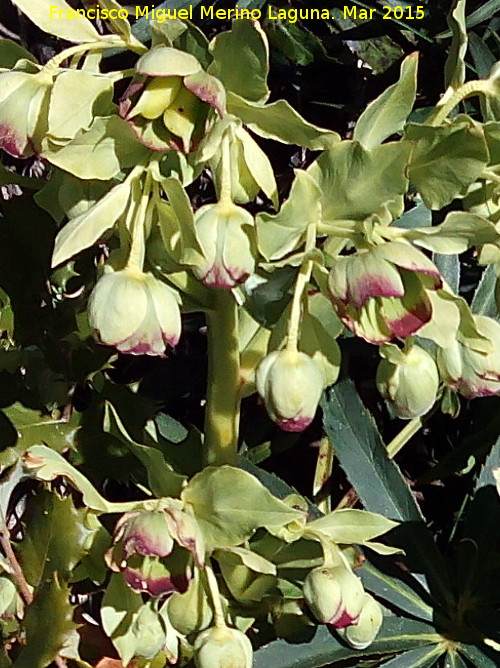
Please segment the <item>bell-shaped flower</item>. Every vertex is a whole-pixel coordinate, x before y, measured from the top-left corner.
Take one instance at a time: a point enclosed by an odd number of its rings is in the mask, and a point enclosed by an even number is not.
[[[47,126],[49,100],[52,81],[52,77],[42,70],[36,74],[18,71],[8,71],[0,74],[0,148],[15,157],[29,157],[40,151],[40,144]]]
[[[317,567],[309,572],[304,582],[303,589],[304,599],[314,616],[319,622],[329,624],[336,628],[342,628],[358,622],[363,606],[365,593],[361,581],[346,564],[342,564],[334,567]]]
[[[221,83],[203,70],[198,60],[192,55],[174,48],[157,45],[139,59],[135,67],[138,77],[126,90],[120,105],[120,113],[131,126],[140,141],[153,150],[165,151],[173,148],[188,153],[201,138],[211,122],[210,109],[215,109],[220,116],[224,113],[225,101],[225,92]]]
[[[473,349],[471,345],[456,339],[450,346],[438,349],[437,360],[440,373],[445,384],[452,389],[468,399],[485,396],[500,395],[500,323],[490,317],[479,315],[473,315],[474,320],[477,330],[490,342],[492,350],[488,353]]]
[[[222,627],[213,627],[204,631],[197,636],[194,646],[194,661],[196,668],[251,668],[253,656],[252,646],[247,636],[236,628]]]
[[[204,259],[193,267],[193,272],[206,286],[230,289],[244,281],[255,269],[254,245],[254,221],[252,216],[244,209],[230,202],[221,201],[215,204],[206,205],[196,211],[194,219],[196,237],[202,251]]]
[[[439,376],[437,366],[432,356],[418,345],[412,344],[408,349],[402,350],[391,344],[385,344],[380,351],[384,358],[380,363],[377,372],[376,380],[378,389],[382,396],[390,402],[399,418],[412,419],[423,415],[428,412],[435,402],[439,384]]]
[[[88,308],[90,324],[100,342],[115,347],[121,352],[133,354],[163,355],[167,344],[173,346],[177,345],[181,332],[181,316],[176,294],[170,287],[149,273],[145,273],[134,268],[126,268],[119,271],[108,273],[99,279],[91,294]]]
[[[337,629],[337,633],[352,647],[359,650],[365,649],[373,642],[379,631],[383,621],[383,616],[382,609],[378,602],[369,594],[365,592],[363,606],[357,623],[346,627]]]
[[[295,432],[303,431],[314,419],[325,382],[323,372],[313,359],[305,353],[289,350],[273,351],[261,361],[256,371],[256,387],[258,392],[263,399],[268,413],[272,420],[284,431]]]
[[[172,499],[164,508],[152,511],[142,510],[124,514],[118,521],[115,528],[112,547],[105,554],[106,562],[112,570],[122,573],[126,581],[133,590],[146,592],[153,596],[163,596],[178,592],[185,592],[192,577],[192,567],[193,557],[198,566],[202,565],[204,557],[204,541],[196,520],[183,510],[181,502]]]
[[[404,338],[417,331],[432,318],[432,307],[427,291],[439,289],[443,283],[437,268],[422,252],[407,243],[395,241],[384,243],[369,250],[337,258],[330,272],[329,287],[331,298],[340,318],[351,331],[371,343],[384,343],[395,337]]]

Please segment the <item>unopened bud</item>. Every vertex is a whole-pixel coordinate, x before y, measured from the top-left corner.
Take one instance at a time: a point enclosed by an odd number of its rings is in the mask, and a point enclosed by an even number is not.
[[[324,385],[323,373],[313,359],[304,353],[296,351],[282,350],[272,352],[263,359],[256,370],[256,386],[258,392],[264,400],[268,414],[275,423],[284,431],[297,432],[302,431],[313,421]]]
[[[237,629],[226,627],[214,627],[202,632],[197,636],[194,647],[195,650],[194,661],[196,668],[251,668],[253,652],[251,644],[247,636]]]
[[[357,623],[363,606],[365,593],[360,579],[345,565],[341,565],[334,567],[318,567],[309,572],[304,582],[303,593],[305,601],[316,619],[320,622],[332,625],[336,628],[341,628]]]
[[[383,615],[381,607],[377,601],[370,595],[365,593],[363,606],[357,623],[337,630],[337,633],[352,647],[359,650],[364,649],[370,645],[374,640],[380,629],[383,619]]]

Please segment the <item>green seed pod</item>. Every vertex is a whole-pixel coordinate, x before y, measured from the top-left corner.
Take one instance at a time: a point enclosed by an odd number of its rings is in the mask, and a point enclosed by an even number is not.
[[[253,649],[247,636],[237,629],[226,627],[212,627],[197,636],[194,647],[195,650],[194,661],[196,668],[252,668]]]
[[[367,648],[373,642],[379,631],[383,620],[383,615],[381,607],[377,601],[369,594],[365,593],[363,606],[357,624],[337,629],[337,633],[352,647],[359,650]]]
[[[275,423],[284,431],[297,432],[303,431],[312,421],[315,415],[324,385],[324,379],[322,371],[312,358],[302,352],[285,350],[272,352],[263,359],[256,370],[256,386],[258,392],[264,400],[268,414]]]

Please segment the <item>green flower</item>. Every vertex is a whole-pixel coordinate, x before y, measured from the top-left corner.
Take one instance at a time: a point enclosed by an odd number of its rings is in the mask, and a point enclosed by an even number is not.
[[[97,283],[90,297],[89,304],[89,322],[100,342],[115,347],[121,352],[133,354],[162,355],[165,351],[166,345],[175,346],[180,338],[181,330],[181,316],[175,292],[168,286],[151,275],[130,267],[122,270],[105,274]]]
[[[484,396],[496,395],[500,394],[500,323],[490,317],[479,315],[473,315],[477,330],[491,343],[492,351],[488,353],[475,350],[469,345],[457,339],[448,347],[438,349],[437,360],[441,377],[446,385],[468,399]]]
[[[405,419],[410,419],[421,416],[428,412],[435,402],[439,384],[439,376],[437,367],[433,357],[418,345],[412,345],[405,351],[392,344],[386,344],[381,347],[381,355],[386,358],[381,361],[378,368],[376,380],[378,389],[384,398],[390,401],[398,417]]]
[[[194,222],[197,239],[205,259],[193,267],[194,274],[207,286],[229,289],[244,281],[254,270],[255,266],[253,232],[254,219],[245,209],[230,202],[220,202],[201,207],[195,214]]]
[[[320,622],[328,624],[336,628],[343,628],[358,622],[364,602],[364,590],[360,579],[345,565],[340,565],[333,567],[319,567],[310,571],[305,580],[303,588],[304,599],[316,619]]]
[[[379,631],[383,621],[383,615],[381,607],[375,599],[369,594],[365,592],[363,606],[359,618],[356,624],[337,629],[337,633],[351,646],[356,649],[361,650],[366,648],[373,642]]]
[[[442,282],[438,269],[423,253],[409,244],[397,241],[385,243],[366,251],[361,251],[349,256],[341,256],[336,259],[329,276],[329,287],[331,298],[340,318],[351,331],[371,343],[384,343],[395,337],[404,338],[417,331],[432,318],[432,307],[427,291],[441,288]]]
[[[135,68],[139,78],[132,81],[120,102],[120,113],[131,126],[140,141],[153,150],[165,151],[173,148],[188,153],[201,138],[211,123],[211,109],[216,110],[219,115],[223,115],[225,106],[225,92],[220,82],[214,77],[205,72],[196,58],[190,54],[168,46],[155,46],[138,60]]]
[[[313,420],[317,409],[325,381],[322,371],[312,358],[302,352],[285,350],[271,352],[261,361],[256,371],[256,383],[257,391],[263,399],[268,413],[272,420],[284,431],[297,432],[303,431]]]
[[[237,629],[226,627],[214,627],[204,631],[197,636],[194,647],[195,650],[194,661],[196,668],[252,668],[253,649],[247,636]]]

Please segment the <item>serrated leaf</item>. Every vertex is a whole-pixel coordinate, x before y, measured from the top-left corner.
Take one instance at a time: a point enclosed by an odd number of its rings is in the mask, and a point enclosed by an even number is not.
[[[28,606],[23,623],[26,630],[26,643],[13,664],[13,668],[45,668],[51,663],[63,646],[67,635],[76,628],[76,624],[72,621],[73,609],[69,602],[70,592],[68,585],[59,582],[55,575],[49,580],[42,582],[36,590],[33,602]]]
[[[386,450],[372,417],[363,405],[352,381],[346,379],[338,383],[327,391],[326,399],[322,400],[325,430],[346,473],[366,508],[399,521],[418,521],[422,516],[396,464],[388,458]]]
[[[182,500],[191,505],[204,534],[207,544],[219,547],[233,547],[248,539],[258,528],[277,529],[293,521],[300,521],[303,515],[275,497],[253,476],[240,469],[228,466],[208,467],[198,474],[194,476],[182,492]]]
[[[68,41],[79,43],[94,42],[103,39],[88,19],[77,15],[75,10],[64,0],[38,0],[34,2],[30,0],[13,0],[13,4],[19,8],[35,25],[45,32]],[[66,18],[70,15],[74,18]]]
[[[455,211],[448,214],[444,222],[436,226],[410,230],[405,236],[417,245],[437,253],[449,255],[464,253],[470,247],[499,240],[499,235],[494,226],[490,221],[480,216],[461,211]]]
[[[165,460],[161,451],[153,447],[137,443],[128,434],[116,410],[112,404],[105,402],[104,431],[114,436],[124,443],[130,451],[142,464],[146,469],[150,490],[158,497],[170,496],[178,497],[186,480],[186,476],[178,475]]]
[[[494,318],[498,318],[498,309],[495,297],[495,288],[498,279],[496,269],[493,265],[488,265],[484,270],[479,283],[475,291],[471,305],[472,312],[476,314],[488,316]]]
[[[4,448],[0,453],[0,469],[10,466],[18,459],[20,455],[33,445],[42,444],[48,444],[53,450],[62,451],[74,448],[76,435],[80,428],[81,414],[74,411],[69,419],[55,419],[36,410],[27,407],[17,402],[1,411],[11,427],[14,438],[13,444],[6,439],[4,431],[3,444]]]
[[[356,124],[353,135],[353,139],[360,142],[365,148],[369,149],[379,144],[392,135],[402,130],[414,104],[416,95],[418,56],[416,52],[406,58],[401,65],[401,72],[399,81],[385,90],[382,94],[368,105],[361,115]]]
[[[388,668],[430,668],[434,666],[440,656],[444,653],[444,649],[438,645],[421,648],[415,648],[379,665]]]

